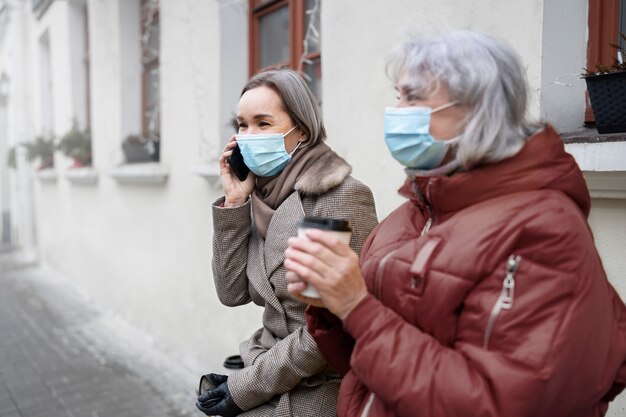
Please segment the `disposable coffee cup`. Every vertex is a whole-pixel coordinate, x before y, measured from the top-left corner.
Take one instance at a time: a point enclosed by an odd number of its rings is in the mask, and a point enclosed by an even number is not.
[[[298,237],[306,238],[305,231],[309,229],[316,229],[321,230],[334,236],[348,245],[352,234],[352,230],[348,220],[323,217],[307,216],[300,222],[298,229]],[[314,298],[320,298],[318,291],[309,283],[306,289],[301,294],[307,297]]]

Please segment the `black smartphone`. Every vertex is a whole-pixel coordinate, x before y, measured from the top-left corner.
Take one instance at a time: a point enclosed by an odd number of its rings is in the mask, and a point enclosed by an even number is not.
[[[238,145],[233,148],[232,154],[227,158],[228,163],[240,181],[244,181],[247,177],[249,172],[250,172],[249,168],[245,164]]]

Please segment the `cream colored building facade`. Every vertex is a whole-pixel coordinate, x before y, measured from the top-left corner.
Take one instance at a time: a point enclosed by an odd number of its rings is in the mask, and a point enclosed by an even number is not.
[[[35,252],[40,263],[62,274],[101,306],[114,311],[150,335],[163,350],[197,373],[220,368],[224,357],[236,353],[238,344],[260,325],[260,307],[225,308],[216,298],[211,275],[211,202],[221,196],[216,160],[231,131],[229,120],[235,110],[239,92],[248,75],[249,43],[248,0],[159,0],[160,39],[159,56],[160,161],[150,164],[124,164],[121,143],[126,136],[142,132],[141,21],[140,0],[3,0],[0,12],[0,175],[0,207],[10,215],[12,243]],[[383,141],[383,110],[394,102],[393,88],[384,71],[388,49],[414,32],[426,34],[455,29],[476,29],[498,36],[513,46],[525,63],[532,94],[531,115],[550,122],[562,133],[581,128],[585,86],[578,74],[586,64],[588,0],[498,1],[426,0],[322,0],[321,11],[322,103],[330,144],[354,166],[354,175],[373,189],[381,219],[402,201],[395,191],[403,179],[403,169],[390,157]],[[568,144],[587,176],[594,199],[590,222],[608,275],[625,300],[626,292],[626,142]],[[70,169],[71,161],[57,151],[54,170],[35,171],[18,151],[17,169],[6,168],[6,150],[43,134],[61,136],[75,124],[91,129],[94,165],[90,168]]]

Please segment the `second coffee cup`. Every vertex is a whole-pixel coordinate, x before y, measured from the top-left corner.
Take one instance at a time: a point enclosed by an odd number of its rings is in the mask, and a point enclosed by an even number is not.
[[[315,229],[322,230],[336,237],[344,243],[349,244],[352,232],[350,225],[348,220],[323,217],[305,216],[299,225],[298,232],[298,237],[302,237],[306,238],[305,231],[308,229]],[[311,298],[320,298],[318,291],[309,283],[307,287],[301,294]]]

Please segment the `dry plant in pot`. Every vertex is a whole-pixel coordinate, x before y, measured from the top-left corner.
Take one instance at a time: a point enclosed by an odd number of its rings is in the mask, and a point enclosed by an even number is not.
[[[126,163],[159,162],[159,141],[157,140],[149,139],[136,135],[128,135],[122,143],[122,147]]]
[[[609,45],[616,50],[616,57],[612,65],[606,66],[597,64],[594,69],[586,69],[582,76],[586,81],[589,97],[596,122],[596,128],[600,134],[611,133],[626,132],[626,64],[623,59],[626,59],[626,49],[615,43]],[[621,38],[626,45],[626,34],[620,33]]]

